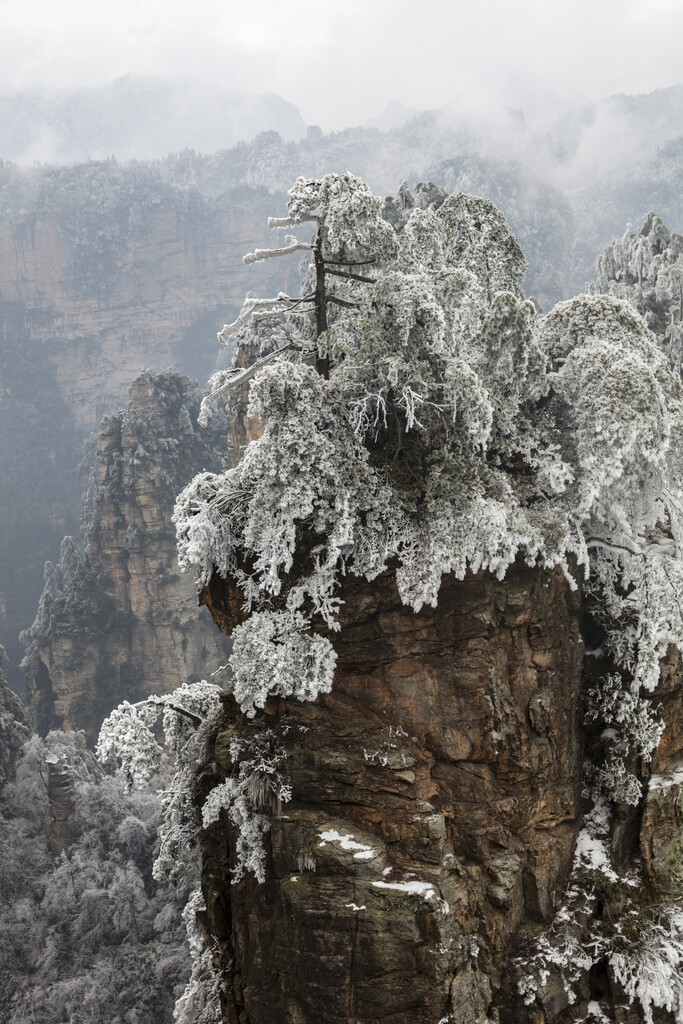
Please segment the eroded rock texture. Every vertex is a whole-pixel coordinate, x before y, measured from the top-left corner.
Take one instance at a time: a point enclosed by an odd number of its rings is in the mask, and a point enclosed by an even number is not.
[[[176,494],[196,471],[221,467],[227,424],[219,414],[204,431],[195,426],[200,397],[195,383],[175,372],[155,374],[147,370],[132,383],[129,409],[104,420],[97,441],[95,472],[86,508],[89,522],[84,550],[79,550],[71,538],[64,538],[59,564],[46,566],[46,583],[35,622],[27,634],[29,653],[26,661],[27,683],[34,724],[42,733],[52,728],[83,729],[93,740],[105,715],[123,699],[134,701],[154,693],[170,692],[185,681],[203,677],[226,659],[228,643],[213,626],[207,614],[197,609],[192,578],[182,575],[177,565],[174,528],[171,520]]]
[[[437,608],[414,613],[401,605],[391,570],[371,584],[349,577],[343,585],[342,631],[331,636],[339,656],[334,691],[311,704],[276,701],[249,723],[227,697],[224,720],[211,753],[223,777],[231,772],[229,741],[269,727],[286,753],[285,771],[292,783],[292,799],[274,816],[268,844],[267,879],[261,886],[250,876],[231,886],[235,836],[224,821],[206,833],[204,888],[208,907],[204,926],[225,977],[224,1014],[229,1024],[435,1024],[443,1020],[474,1024],[492,1012],[504,1020],[534,1020],[513,993],[507,964],[519,936],[550,918],[566,884],[581,813],[581,762],[580,697],[582,654],[577,601],[561,574],[518,567],[502,582],[486,575],[444,580]],[[238,597],[230,583],[214,578],[202,595],[222,629],[228,630],[240,616]]]
[[[238,309],[246,287],[268,287],[269,272],[247,272],[240,257],[258,240],[261,245],[271,240],[265,223],[274,201],[253,189],[246,202],[238,195],[226,194],[218,205],[195,192],[174,191],[158,181],[134,180],[134,172],[119,171],[130,193],[118,198],[119,181],[109,182],[105,163],[74,169],[66,186],[45,184],[42,205],[0,218],[0,317],[12,318],[11,331],[53,367],[60,393],[77,426],[91,430],[124,399],[131,378],[148,366],[158,368],[180,360],[188,370],[208,372],[215,358],[214,324]],[[102,197],[100,208],[93,208],[93,190]]]

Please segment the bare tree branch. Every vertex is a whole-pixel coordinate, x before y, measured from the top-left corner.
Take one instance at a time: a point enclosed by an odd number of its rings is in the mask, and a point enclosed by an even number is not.
[[[188,710],[179,706],[160,699],[151,699],[150,697],[149,702],[164,708],[168,708],[188,718],[196,724],[201,725],[204,720],[203,718]]]
[[[275,217],[269,217],[267,223],[268,227],[274,229],[281,228],[292,227],[305,222],[312,222],[320,224],[321,220],[319,216],[312,214],[308,216],[290,217],[279,218]]]
[[[325,273],[347,279],[351,279],[365,283],[376,283],[376,280],[368,277],[353,273],[329,269],[330,268],[325,267]]]
[[[323,263],[336,266],[357,266],[368,265],[376,263],[376,257],[373,257],[366,260],[349,261],[325,259]]]
[[[298,298],[289,296],[282,292],[276,299],[263,299],[249,298],[245,302],[238,318],[230,324],[225,325],[218,335],[219,342],[226,345],[229,338],[238,332],[241,328],[246,326],[252,319],[260,319],[269,314],[287,312],[280,304],[286,302],[294,305],[303,302],[315,301],[315,295],[309,295]]]
[[[315,353],[316,348],[306,349],[291,342],[265,355],[246,368],[227,371],[223,383],[217,388],[204,397],[201,404],[200,425],[205,425],[207,420],[211,415],[209,407],[218,400],[254,376],[261,368],[277,358],[281,354],[290,350],[299,351],[306,355]]]

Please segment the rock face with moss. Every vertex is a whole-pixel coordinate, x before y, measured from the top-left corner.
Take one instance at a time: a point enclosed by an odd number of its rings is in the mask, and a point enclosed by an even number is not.
[[[26,662],[28,691],[34,723],[43,732],[51,728],[84,729],[93,739],[104,716],[124,698],[133,701],[157,692],[169,692],[188,679],[198,678],[219,666],[227,655],[227,646],[205,615],[197,610],[191,580],[176,569],[175,541],[171,518],[175,494],[188,473],[200,468],[220,467],[228,425],[220,418],[207,431],[196,430],[199,397],[196,384],[174,372],[156,374],[146,371],[132,385],[129,409],[104,420],[97,439],[96,464],[84,513],[88,521],[85,544],[81,551],[70,537],[63,540],[59,564],[46,566],[46,583],[35,622],[26,635],[30,650]]]

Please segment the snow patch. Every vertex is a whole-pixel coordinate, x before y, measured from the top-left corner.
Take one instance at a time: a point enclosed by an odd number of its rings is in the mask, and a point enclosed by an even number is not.
[[[371,859],[377,854],[377,850],[366,844],[360,843],[355,841],[352,834],[342,835],[334,829],[329,829],[318,834],[321,841],[319,846],[324,847],[327,842],[331,842],[338,843],[343,850],[348,851],[354,851],[354,859],[365,860]]]
[[[620,877],[613,869],[611,865],[608,844],[609,840],[610,812],[608,800],[603,796],[594,794],[594,807],[586,816],[584,826],[577,837],[573,865],[574,872],[581,869],[599,871],[612,882],[618,882]]]
[[[412,895],[418,895],[427,900],[436,897],[436,891],[433,885],[424,881],[415,879],[401,882],[393,882],[375,881],[371,884],[378,888],[402,891]]]
[[[588,1003],[587,1010],[588,1014],[593,1017],[598,1024],[610,1024],[610,1020],[604,1012],[597,1001],[593,1000]]]
[[[679,768],[665,774],[653,775],[650,780],[648,788],[650,791],[667,789],[675,786],[679,786],[683,785],[683,768]]]

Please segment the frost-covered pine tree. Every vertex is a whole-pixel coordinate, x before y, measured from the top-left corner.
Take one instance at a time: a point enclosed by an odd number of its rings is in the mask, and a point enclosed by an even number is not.
[[[437,603],[442,575],[485,569],[501,577],[518,557],[530,565],[561,566],[573,588],[577,572],[585,576],[603,621],[610,655],[632,691],[656,685],[659,661],[670,643],[683,642],[683,619],[674,596],[680,588],[681,432],[681,387],[652,333],[628,301],[612,295],[579,296],[540,318],[521,290],[526,262],[502,215],[486,200],[422,185],[387,205],[349,173],[297,181],[290,192],[289,216],[270,225],[291,230],[280,247],[248,254],[244,262],[307,252],[302,295],[262,299],[249,295],[237,320],[218,335],[223,343],[236,334],[261,355],[251,367],[216,374],[203,413],[250,381],[249,413],[266,424],[262,437],[248,445],[239,463],[223,474],[200,474],[180,495],[175,512],[182,568],[195,568],[200,586],[216,571],[241,586],[249,618],[233,632],[234,696],[250,716],[271,694],[310,700],[333,685],[334,647],[315,627],[338,628],[341,578],[348,572],[371,580],[392,563],[402,601],[416,610]]]

